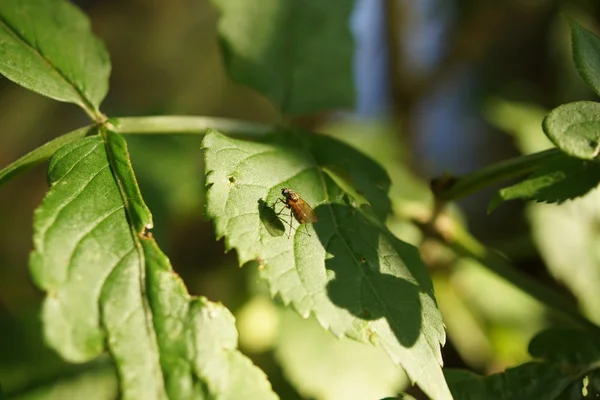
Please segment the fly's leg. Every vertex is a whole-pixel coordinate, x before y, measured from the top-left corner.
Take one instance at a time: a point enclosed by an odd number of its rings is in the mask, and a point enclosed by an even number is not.
[[[305,224],[305,232],[309,237],[313,236],[309,233],[308,228],[308,224]]]
[[[290,229],[288,233],[288,239],[289,239],[291,235],[292,225],[292,215],[293,213],[291,209],[290,210],[290,222],[289,220]]]
[[[287,235],[289,239],[291,235],[291,230],[293,229],[292,220],[292,212],[291,208],[285,201],[280,198],[275,201],[271,207],[275,212],[275,207],[279,202],[283,204],[283,206],[279,212],[275,213],[275,216],[268,222],[270,223],[274,221],[276,219],[280,219],[282,222],[287,223],[290,227],[290,229]],[[291,210],[290,211],[290,220],[289,222],[279,217],[283,212],[283,211],[287,209]]]
[[[275,213],[275,216],[268,222],[271,222],[278,218],[281,213],[287,208],[290,209],[290,207],[286,202],[281,199],[276,200],[271,207],[273,210],[274,211],[275,211],[275,207],[278,202],[280,202],[284,205],[279,212]]]

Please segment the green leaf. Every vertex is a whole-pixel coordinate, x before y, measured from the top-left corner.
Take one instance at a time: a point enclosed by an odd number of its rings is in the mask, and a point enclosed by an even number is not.
[[[549,203],[559,203],[583,196],[596,187],[600,181],[600,164],[595,161],[587,161],[563,155],[549,161],[529,177],[514,185],[500,190],[490,203],[489,212],[502,202],[516,199],[531,200]]]
[[[570,21],[572,41],[572,50],[574,63],[582,78],[596,94],[600,96],[600,38],[574,21]]]
[[[257,1],[213,0],[214,5],[220,10],[219,32],[222,51],[226,68],[234,81],[251,87],[268,97],[280,111],[286,114],[306,114],[330,109],[352,107],[354,102],[352,66],[353,62],[353,40],[350,30],[350,16],[355,2],[351,0],[339,0],[335,2],[308,0],[301,3],[291,0],[277,0],[261,1],[259,7]]]
[[[313,314],[321,325],[337,336],[345,336],[382,347],[429,396],[438,399],[450,398],[440,367],[441,361],[440,346],[445,340],[443,325],[435,301],[431,282],[416,248],[393,237],[377,219],[365,203],[361,206],[326,173],[319,153],[336,148],[345,150],[325,160],[337,169],[350,168],[346,173],[356,192],[360,191],[368,201],[377,200],[376,189],[383,194],[382,175],[386,174],[373,162],[347,146],[338,146],[335,140],[315,134],[295,132],[267,137],[261,144],[231,139],[213,131],[206,135],[203,142],[209,189],[207,196],[207,214],[214,219],[217,236],[224,237],[227,249],[236,248],[241,265],[254,259],[259,262],[262,276],[269,284],[272,296],[277,295],[304,317]],[[291,188],[315,209],[321,221],[294,230],[290,239],[287,234],[290,215],[285,213],[279,221],[272,205],[281,196],[281,187]]]
[[[110,70],[109,56],[103,44],[91,33],[89,19],[77,8],[65,0],[3,0],[0,6],[0,74],[26,88],[56,100],[74,103],[80,106],[93,118],[98,119],[101,115],[99,111],[99,105],[107,93]]]
[[[572,367],[571,371],[576,370],[583,371],[600,361],[600,343],[595,337],[584,331],[571,329],[550,329],[537,334],[531,341],[529,345],[529,351],[532,356],[561,364],[566,364]]]
[[[565,203],[559,207],[543,204],[531,204],[528,210],[528,216],[531,222],[533,237],[544,261],[552,275],[560,281],[573,292],[585,314],[596,323],[600,323],[600,292],[597,285],[600,280],[600,249],[598,245],[600,238],[598,223],[600,219],[600,192],[597,188],[583,197]]]
[[[101,136],[89,137],[62,147],[51,159],[48,175],[51,188],[35,215],[35,248],[30,261],[33,279],[47,294],[43,309],[43,319],[47,343],[66,359],[75,362],[87,361],[97,356],[107,348],[114,359],[118,374],[123,399],[230,397],[235,393],[248,393],[247,398],[264,399],[276,398],[263,374],[235,349],[237,336],[232,315],[222,306],[189,296],[182,281],[174,274],[168,260],[147,231],[152,224],[151,216],[140,195],[130,163],[124,138],[112,132],[104,132]]]
[[[0,170],[0,186],[6,183],[19,174],[28,170],[41,163],[46,161],[61,147],[67,144],[80,139],[88,135],[92,135],[97,132],[97,128],[87,126],[60,136],[33,150],[4,168]]]
[[[600,150],[600,103],[584,101],[565,104],[560,106],[551,111],[544,119],[542,125],[544,131],[550,140],[559,148],[567,154],[574,157],[584,159],[592,159],[596,157]]]
[[[542,399],[548,400],[563,399],[563,393],[570,390],[574,386],[579,386],[581,390],[581,379],[574,377],[547,363],[529,362],[506,370],[505,372],[482,377],[467,371],[459,370],[445,370],[445,375],[455,400],[471,399],[486,400],[504,399],[519,400]]]
[[[394,366],[384,352],[380,349],[343,338],[338,340],[320,328],[316,321],[302,319],[290,311],[281,312],[281,326],[275,354],[286,376],[303,397],[326,400],[341,399],[373,399],[396,393],[407,383],[400,370]]]

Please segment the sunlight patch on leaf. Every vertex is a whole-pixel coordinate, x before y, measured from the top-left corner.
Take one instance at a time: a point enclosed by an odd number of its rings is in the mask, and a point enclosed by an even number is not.
[[[337,336],[345,336],[382,347],[426,393],[435,398],[450,398],[442,376],[440,346],[445,340],[443,325],[435,301],[431,282],[416,248],[393,237],[376,217],[386,214],[374,207],[358,208],[354,199],[331,179],[324,169],[334,166],[345,171],[347,179],[369,203],[389,207],[389,200],[384,202],[389,186],[387,175],[378,165],[347,145],[342,146],[334,139],[312,133],[291,131],[266,137],[262,142],[248,142],[232,139],[213,131],[207,134],[203,142],[207,172],[207,213],[214,221],[218,237],[225,237],[226,248],[237,250],[240,265],[256,259],[261,266],[261,275],[269,284],[272,295],[280,297],[285,304],[290,304],[303,318],[313,314],[320,324]],[[284,187],[291,188],[315,209],[319,217],[319,223],[298,227],[295,220],[291,220],[294,227],[288,240],[289,213],[283,212],[281,220],[275,217],[282,205],[274,205]],[[324,152],[332,155],[325,159]]]

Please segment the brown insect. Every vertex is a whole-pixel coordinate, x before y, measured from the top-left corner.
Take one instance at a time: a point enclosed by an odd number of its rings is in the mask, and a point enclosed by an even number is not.
[[[288,234],[288,238],[290,237],[292,228],[292,214],[299,224],[315,223],[319,221],[318,215],[316,213],[297,193],[288,188],[282,188],[281,193],[284,199],[279,198],[273,206],[273,208],[278,201],[284,204],[284,206],[276,215],[277,218],[286,208],[291,210],[290,213],[290,220],[289,222],[290,230]],[[306,233],[311,236],[307,230]]]

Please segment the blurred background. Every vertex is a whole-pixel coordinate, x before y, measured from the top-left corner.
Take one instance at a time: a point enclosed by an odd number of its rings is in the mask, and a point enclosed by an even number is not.
[[[536,331],[554,322],[537,302],[500,280],[473,261],[460,258],[423,236],[406,218],[432,206],[427,181],[444,173],[462,174],[510,157],[550,147],[539,126],[545,113],[564,102],[594,99],[571,63],[568,16],[594,32],[599,28],[600,2],[589,0],[420,0],[357,0],[350,25],[357,44],[354,63],[357,108],[295,118],[296,125],[335,136],[362,149],[383,164],[394,182],[390,194],[395,208],[388,225],[400,238],[419,246],[433,277],[437,297],[450,337],[444,351],[445,366],[467,368],[485,375],[528,360],[527,343]],[[282,399],[359,399],[388,397],[407,387],[405,376],[379,350],[347,340],[336,340],[311,321],[305,321],[270,300],[253,267],[239,269],[234,251],[225,255],[222,241],[216,241],[211,222],[204,219],[204,179],[199,137],[126,137],[144,198],[155,216],[154,234],[192,294],[223,302],[237,317],[241,350],[264,369]],[[94,32],[106,43],[112,60],[111,89],[102,109],[108,116],[132,116],[185,114],[230,117],[265,123],[279,122],[280,116],[263,96],[231,82],[225,73],[217,44],[217,12],[208,0],[76,0],[77,4],[90,16]],[[30,281],[27,264],[31,245],[33,212],[47,189],[43,165],[5,185],[0,191],[0,373],[0,382],[7,399],[115,399],[119,388],[108,357],[83,365],[67,365],[44,346],[38,316],[43,294]],[[459,202],[460,212],[473,235],[508,256],[521,269],[578,302],[591,319],[600,323],[598,281],[588,277],[600,274],[600,255],[596,254],[600,209],[597,191],[563,206],[507,203],[490,215],[485,212],[494,187]],[[0,168],[58,135],[89,123],[85,115],[73,105],[55,102],[23,89],[0,77]]]

